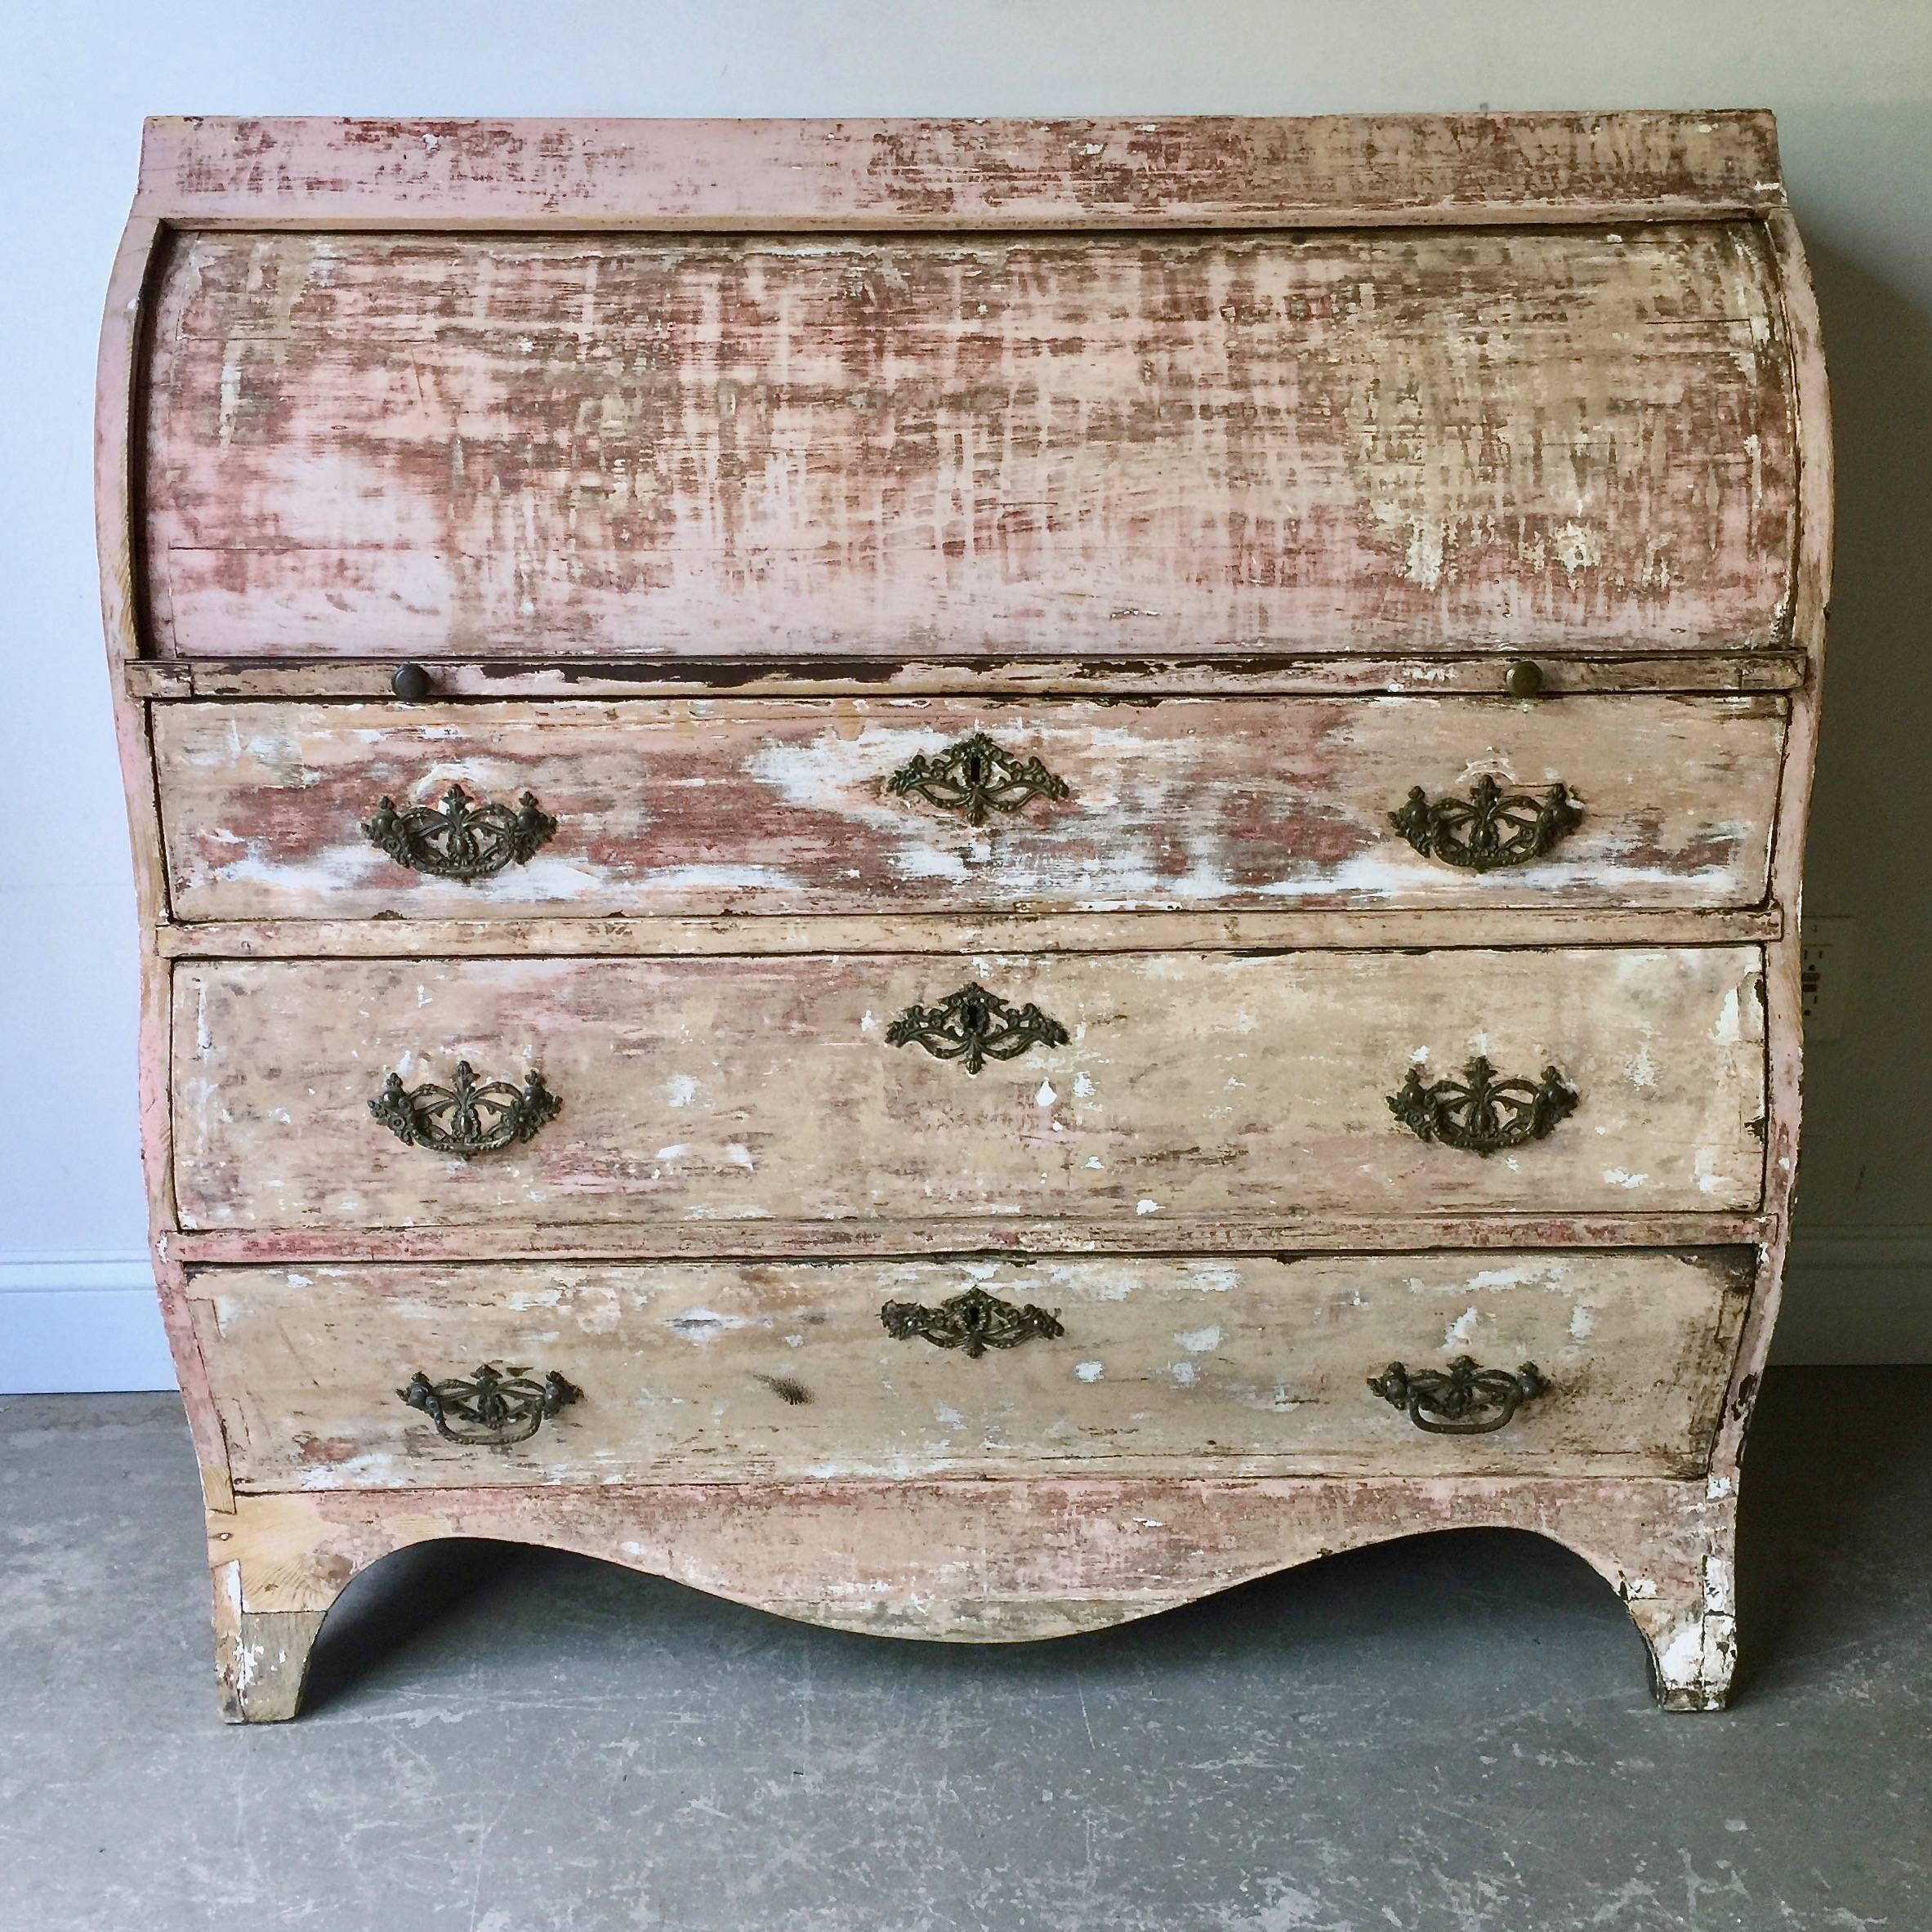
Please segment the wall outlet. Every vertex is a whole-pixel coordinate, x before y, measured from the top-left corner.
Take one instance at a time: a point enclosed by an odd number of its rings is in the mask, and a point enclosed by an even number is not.
[[[1835,1041],[1841,1037],[1855,957],[1855,920],[1848,917],[1806,917],[1802,922],[1800,940],[1801,1001],[1805,1038],[1812,1042]]]

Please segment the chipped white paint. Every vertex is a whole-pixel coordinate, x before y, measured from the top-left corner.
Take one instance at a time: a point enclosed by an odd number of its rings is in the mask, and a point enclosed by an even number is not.
[[[174,1188],[185,1225],[200,1228],[457,1226],[743,1219],[912,1220],[1039,1213],[1140,1220],[1461,1207],[1552,1211],[1755,1207],[1765,1067],[1757,1040],[1716,1045],[1713,1018],[1758,963],[1755,948],[1466,952],[917,956],[453,961],[436,972],[429,1007],[416,1006],[419,968],[375,960],[181,962],[174,997],[200,1025],[180,1091],[208,1097],[177,1118]],[[1485,1160],[1417,1139],[1388,1109],[1408,1057],[1390,1046],[1423,1015],[1440,1046],[1430,1066],[1457,1069],[1479,1041],[1506,1072],[1557,1065],[1582,1096],[1575,1116],[1515,1156]],[[460,1058],[490,1076],[536,1069],[563,1108],[529,1142],[465,1162],[402,1144],[368,1113],[386,1069],[443,1081]],[[939,998],[969,978],[1059,1019],[1075,1040],[970,1075],[913,1045],[890,1046],[861,1017]],[[1655,1042],[1658,1083],[1639,1091],[1623,1076],[1639,1041]],[[668,1118],[660,1111],[667,1082],[682,1072],[698,1082],[694,1100]],[[1056,1087],[1051,1149],[1042,1147],[1035,1094],[1044,1074]],[[1109,1098],[1078,1099],[1068,1090],[1082,1069]],[[278,1042],[306,1041],[299,1079]],[[1246,1083],[1231,1113],[1226,1081]]]
[[[1601,1333],[1581,1343],[1567,1331],[1567,1307],[1536,1287],[1474,1287],[1492,1257],[1452,1253],[1430,1257],[1436,1297],[1481,1307],[1485,1354],[1506,1364],[1533,1359],[1561,1394],[1494,1436],[1462,1439],[1426,1436],[1363,1385],[1390,1359],[1429,1359],[1443,1323],[1414,1308],[1408,1259],[1343,1255],[1224,1263],[1229,1287],[1213,1325],[1189,1328],[1194,1265],[1134,1255],[966,1269],[950,1262],[328,1266],[299,1292],[273,1269],[221,1269],[225,1315],[217,1337],[207,1303],[194,1304],[241,1488],[429,1486],[1061,1470],[1671,1473],[1705,1453],[1742,1310],[1733,1254],[1577,1251],[1566,1264],[1601,1315]],[[511,1361],[564,1374],[585,1395],[511,1452],[454,1448],[394,1394],[404,1359],[433,1374],[463,1372],[481,1360]],[[877,1311],[888,1297],[935,1305],[974,1281],[1005,1300],[1053,1307],[1067,1332],[967,1363],[956,1353],[884,1333]],[[796,1404],[774,1392],[774,1376],[804,1392]]]
[[[328,281],[310,276],[315,237],[187,232],[167,262],[154,302],[145,538],[161,633],[176,654],[614,656],[636,645],[681,654],[1067,654],[1536,648],[1553,631],[1622,649],[1769,645],[1791,568],[1795,474],[1789,365],[1775,348],[1780,319],[1769,249],[1747,224],[1647,226],[1612,248],[1595,229],[1474,228],[1457,233],[818,239],[331,234]],[[598,266],[597,356],[587,355],[579,323],[586,260]],[[879,443],[880,413],[921,412],[928,435]],[[1622,461],[1599,426],[1613,413],[1647,459]],[[596,422],[599,459],[587,472],[574,445],[579,422]],[[1011,433],[1022,385],[1042,433]],[[1151,358],[1167,406],[1140,408]],[[459,332],[425,323],[453,308],[470,312]],[[485,277],[503,294],[479,311],[471,296]],[[646,405],[634,372],[658,372]]]
[[[1171,699],[1128,716],[1092,703],[1042,703],[1020,716],[935,699],[917,722],[890,701],[496,704],[480,728],[475,707],[251,705],[245,737],[233,706],[172,707],[157,717],[173,897],[186,918],[359,917],[381,911],[488,919],[529,915],[1009,908],[1015,902],[1086,911],[1189,906],[1743,904],[1762,897],[1784,705],[1781,699],[1629,697],[1508,710],[1461,698]],[[1487,774],[1539,791],[1559,780],[1585,802],[1584,821],[1543,861],[1479,874],[1417,854],[1388,822],[1412,785],[1447,796]],[[484,801],[535,796],[558,828],[533,858],[475,883],[444,881],[399,865],[362,833],[379,797],[434,805],[454,783]],[[1035,803],[982,835],[886,782],[906,763],[980,729],[1044,763],[1072,788],[1069,800]]]

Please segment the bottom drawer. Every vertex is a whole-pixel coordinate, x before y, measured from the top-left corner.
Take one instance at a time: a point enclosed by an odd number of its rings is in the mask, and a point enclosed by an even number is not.
[[[1041,1474],[1694,1475],[1707,1459],[1753,1275],[1748,1248],[1011,1260],[207,1268],[192,1278],[192,1307],[239,1488],[255,1490]]]

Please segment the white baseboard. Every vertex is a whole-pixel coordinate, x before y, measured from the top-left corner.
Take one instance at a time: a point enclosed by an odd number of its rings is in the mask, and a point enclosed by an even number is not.
[[[145,1254],[0,1255],[0,1394],[163,1390],[176,1384]],[[1932,1363],[1932,1225],[1866,1229],[1822,1229],[1796,1237],[1773,1360],[1787,1364]]]
[[[151,1268],[145,1253],[70,1253],[0,1256],[0,1394],[166,1390],[176,1385],[155,1296]]]

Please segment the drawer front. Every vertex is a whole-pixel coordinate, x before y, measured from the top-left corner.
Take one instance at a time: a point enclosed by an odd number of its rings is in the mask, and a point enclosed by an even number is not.
[[[1068,1473],[1689,1475],[1707,1458],[1751,1280],[1750,1251],[1713,1249],[1032,1261],[465,1266],[210,1269],[193,1278],[191,1305],[240,1487],[256,1489]],[[1444,1430],[1441,1386],[1464,1358],[1476,1365],[1458,1434]],[[481,1412],[477,1371],[523,1372],[496,1416]],[[886,1309],[921,1310],[930,1332],[888,1330]],[[1391,1363],[1418,1391],[1414,1406],[1390,1399]],[[957,1339],[976,1327],[994,1341],[975,1355]]]
[[[1027,657],[1539,649],[1559,640],[1650,650],[1754,648],[1780,642],[1787,626],[1796,528],[1790,359],[1774,263],[1755,223],[1350,233],[810,238],[185,233],[162,270],[145,377],[145,553],[157,640],[173,654]]]
[[[1172,699],[1144,704],[879,702],[444,705],[198,704],[158,707],[155,734],[173,911],[184,920],[453,916],[782,913],[1357,906],[1746,906],[1763,899],[1786,706],[1771,698],[1600,697],[1528,704],[1471,698]]]
[[[1127,1217],[1152,1231],[1162,1216],[1287,1216],[1302,1211],[1747,1210],[1760,1199],[1765,1073],[1757,949],[1733,948],[1069,956],[184,962],[176,966],[173,1034],[176,1200],[185,1227],[335,1228],[770,1218]]]

